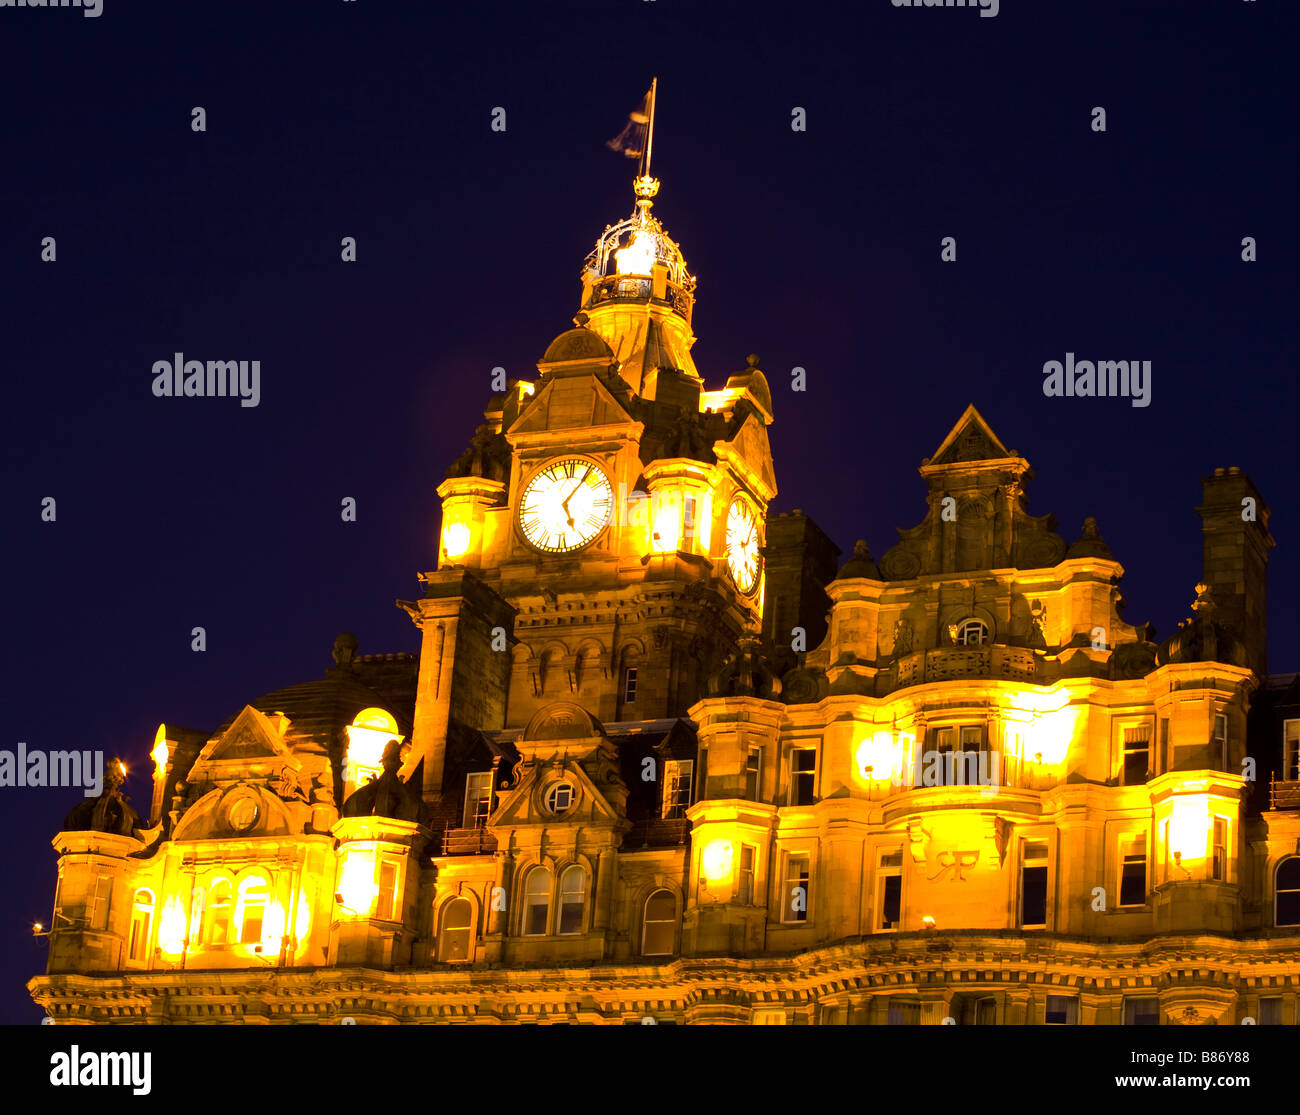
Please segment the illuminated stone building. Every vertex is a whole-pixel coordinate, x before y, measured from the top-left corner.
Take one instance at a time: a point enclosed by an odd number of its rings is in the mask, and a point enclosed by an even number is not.
[[[1006,1024],[1295,1021],[1300,964],[1300,684],[1266,673],[1267,508],[1243,472],[1221,468],[1203,482],[1204,572],[1190,618],[1166,642],[1122,619],[1119,564],[1090,518],[1073,544],[1025,508],[1029,465],[970,406],[922,467],[928,510],[877,563],[861,542],[848,561],[803,514],[767,515],[777,485],[767,433],[775,405],[757,358],[711,390],[691,360],[696,280],[651,210],[658,183],[642,175],[633,217],[605,230],[584,269],[578,318],[544,350],[535,380],[509,383],[442,484],[439,557],[418,601],[398,601],[419,630],[419,654],[358,655],[355,638],[340,636],[326,677],[255,698],[215,732],[159,726],[150,816],[138,817],[114,783],[71,814],[54,842],[60,857],[47,972],[29,983],[35,1001],[59,1022],[670,1022]]]

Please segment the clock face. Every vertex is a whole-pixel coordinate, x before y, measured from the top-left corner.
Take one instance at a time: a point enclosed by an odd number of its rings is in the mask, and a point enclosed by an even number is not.
[[[526,539],[536,548],[545,552],[560,553],[576,550],[590,543],[610,521],[613,508],[613,491],[609,479],[600,467],[582,458],[559,458],[548,463],[528,482],[519,503],[519,525]]]
[[[726,551],[729,569],[736,586],[746,595],[753,593],[758,583],[760,557],[759,552],[759,526],[756,512],[748,502],[738,498],[731,503],[728,513],[726,531]]]

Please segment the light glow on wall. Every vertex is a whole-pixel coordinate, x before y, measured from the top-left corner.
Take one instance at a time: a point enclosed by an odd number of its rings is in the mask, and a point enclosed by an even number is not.
[[[733,848],[730,840],[716,839],[706,844],[701,856],[701,873],[705,879],[711,882],[725,881],[731,877],[733,864]]]
[[[343,897],[341,915],[346,918],[369,917],[380,892],[376,882],[375,857],[373,851],[366,849],[345,849],[340,852],[343,861],[340,870],[338,893]]]
[[[1169,831],[1169,858],[1189,872],[1204,864],[1207,857],[1211,824],[1209,796],[1205,794],[1179,794],[1173,798],[1170,804]]]
[[[854,752],[859,776],[865,781],[895,781],[898,775],[898,758],[899,750],[892,733],[886,730],[878,730],[860,742]]]
[[[445,524],[442,533],[442,548],[447,557],[452,560],[463,556],[469,551],[472,538],[472,530],[468,524],[462,521],[453,521]]]

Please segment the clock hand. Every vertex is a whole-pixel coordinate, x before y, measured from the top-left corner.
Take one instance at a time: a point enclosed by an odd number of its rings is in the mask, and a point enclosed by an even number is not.
[[[568,518],[568,522],[571,527],[575,524],[571,514],[569,513],[568,504],[571,499],[582,486],[586,478],[591,473],[591,466],[589,466],[586,472],[579,479],[577,483],[566,498],[561,504],[561,508],[565,513]]]

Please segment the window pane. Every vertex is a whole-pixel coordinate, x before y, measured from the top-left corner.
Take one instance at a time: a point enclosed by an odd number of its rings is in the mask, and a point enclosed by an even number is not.
[[[1022,872],[1022,926],[1037,926],[1046,924],[1047,866],[1025,866]]]
[[[901,915],[901,875],[891,875],[884,878],[881,929],[893,929],[898,927]]]

